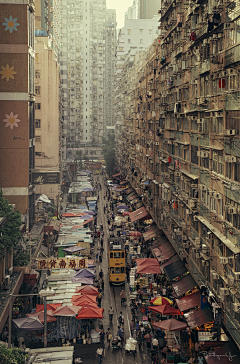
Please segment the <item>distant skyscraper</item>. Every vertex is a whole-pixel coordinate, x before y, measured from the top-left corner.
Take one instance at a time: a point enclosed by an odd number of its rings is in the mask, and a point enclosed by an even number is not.
[[[161,0],[138,0],[138,18],[141,19],[151,19],[153,16],[158,14],[158,10],[162,9],[161,8]]]
[[[138,0],[134,0],[133,3],[133,5],[129,7],[127,11],[125,13],[125,20],[136,19],[138,19]]]
[[[108,109],[109,100],[106,93],[106,87],[110,85],[114,80],[114,72],[106,72],[111,61],[110,59],[106,60],[107,55],[114,57],[114,53],[110,49],[114,44],[114,40],[106,40],[107,34],[111,34],[110,38],[115,37],[116,21],[114,17],[115,10],[108,12],[106,8],[106,0],[81,1],[77,0],[61,0],[61,13],[62,25],[61,32],[62,36],[61,43],[61,53],[60,57],[62,78],[63,85],[64,127],[67,143],[67,157],[73,159],[76,151],[81,151],[90,157],[99,157],[102,153],[101,147],[102,137],[106,135],[106,113]],[[112,82],[107,78],[112,77]]]

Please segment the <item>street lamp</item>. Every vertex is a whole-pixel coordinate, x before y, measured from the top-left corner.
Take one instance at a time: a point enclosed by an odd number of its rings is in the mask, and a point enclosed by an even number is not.
[[[50,289],[52,288],[50,287],[48,288],[43,289],[39,292],[39,296],[44,298],[44,347],[47,347],[47,302],[46,298],[50,296],[54,296],[55,295],[55,291]]]

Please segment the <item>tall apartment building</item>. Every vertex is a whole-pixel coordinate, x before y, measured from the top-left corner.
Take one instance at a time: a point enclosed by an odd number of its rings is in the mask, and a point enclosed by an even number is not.
[[[119,134],[116,140],[117,159],[120,170],[128,179],[139,195],[143,195],[143,201],[155,222],[168,239],[198,285],[207,287],[209,294],[222,310],[222,324],[240,348],[240,336],[239,332],[240,318],[239,310],[240,304],[240,182],[239,91],[240,73],[238,25],[238,15],[239,3],[226,2],[210,3],[204,1],[200,3],[183,1],[172,2],[164,1],[161,7],[161,23],[162,33],[158,40],[154,42],[140,71],[132,67],[124,68],[127,78],[135,87],[128,92],[128,83],[123,91],[122,98],[125,106],[124,124],[119,128]]]
[[[0,130],[0,186],[4,195],[21,213],[25,215],[28,227],[31,228],[34,220],[34,191],[32,183],[32,173],[34,169],[34,146],[35,142],[34,135],[34,111],[35,107],[34,84],[34,15],[35,9],[34,2],[27,2],[23,0],[19,0],[14,2],[5,0],[0,2],[0,13],[2,19],[0,29],[0,55],[1,69],[0,73],[1,77],[0,82],[0,111],[1,115]]]
[[[161,0],[138,0],[138,19],[151,19],[153,16],[158,14],[158,11],[161,7]]]
[[[107,19],[115,25],[115,20],[112,21],[112,15],[107,16],[106,5],[106,0],[84,1],[74,1],[68,2],[61,1],[62,17],[67,16],[65,23],[62,28],[62,46],[68,48],[67,70],[66,69],[66,59],[63,48],[61,51],[61,70],[64,75],[64,86],[63,90],[64,98],[64,113],[67,102],[68,108],[67,121],[64,114],[64,127],[66,129],[67,143],[67,157],[71,159],[75,157],[75,151],[80,150],[91,158],[103,156],[101,148],[102,137],[106,135],[106,81],[106,37],[107,32],[112,33],[113,41],[108,40],[108,46],[114,45],[115,31],[106,28]],[[67,72],[68,88],[66,88],[66,70]],[[64,27],[67,26],[67,32]]]
[[[105,58],[106,62],[105,67],[106,65],[105,78],[105,107],[106,127],[114,126],[115,122],[115,114],[114,110],[115,100],[115,65],[116,67],[115,60],[116,36],[116,10],[111,9],[107,9],[106,14],[106,38],[105,49],[106,53]]]
[[[137,0],[133,0],[133,5],[131,5],[125,13],[125,20],[130,19],[128,20],[133,19],[138,19],[138,12],[139,14],[138,6],[138,2]]]

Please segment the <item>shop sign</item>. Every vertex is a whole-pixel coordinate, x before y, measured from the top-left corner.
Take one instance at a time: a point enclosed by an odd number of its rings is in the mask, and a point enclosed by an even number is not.
[[[36,185],[39,184],[60,184],[60,173],[59,171],[57,172],[32,172],[32,184]]]
[[[198,341],[213,341],[215,340],[216,342],[217,338],[213,340],[212,338],[214,333],[209,332],[211,331],[198,331]]]
[[[71,257],[73,258],[56,258],[42,259],[38,259],[37,262],[38,266],[37,270],[46,269],[52,269],[56,268],[61,269],[65,269],[69,268],[73,269],[86,268],[87,266],[87,259],[85,258]]]

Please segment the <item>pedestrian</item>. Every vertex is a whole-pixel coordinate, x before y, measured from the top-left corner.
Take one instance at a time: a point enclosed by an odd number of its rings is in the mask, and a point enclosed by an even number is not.
[[[149,332],[143,337],[146,339],[147,345],[147,349],[150,350],[151,350],[151,333]]]
[[[111,305],[108,311],[109,317],[109,321],[112,322],[114,311],[112,307]]]
[[[103,347],[104,349],[105,345],[104,341],[105,339],[105,333],[103,329],[102,329],[100,333],[100,343],[101,347]]]
[[[158,351],[158,346],[159,348],[158,343],[158,339],[156,335],[152,341],[153,349],[153,350]]]
[[[142,348],[143,351],[143,346],[142,345],[143,341],[142,338],[142,334],[141,330],[137,330],[139,331],[136,333],[137,340],[139,347],[139,352]]]
[[[104,215],[105,213],[106,207],[104,205]]]
[[[110,346],[111,338],[112,340],[112,335],[109,327],[106,334],[108,346]]]
[[[98,364],[101,364],[103,353],[103,348],[100,347],[102,346],[99,346],[96,353],[96,358],[98,358]]]
[[[119,339],[123,340],[123,330],[119,325],[118,328],[117,335],[121,338]]]
[[[124,317],[122,313],[122,311],[120,311],[120,315],[118,319],[119,323],[119,325],[124,325]]]
[[[130,328],[131,336],[134,337],[134,333],[135,325],[134,321],[132,320],[130,324]]]
[[[97,297],[98,303],[98,307],[101,308],[102,294],[100,291]]]
[[[102,237],[100,241],[101,247],[103,247],[103,239]]]
[[[102,278],[101,287],[102,291],[104,291],[104,280]]]
[[[125,301],[125,293],[123,289],[120,294],[121,302],[121,304],[122,306]]]

